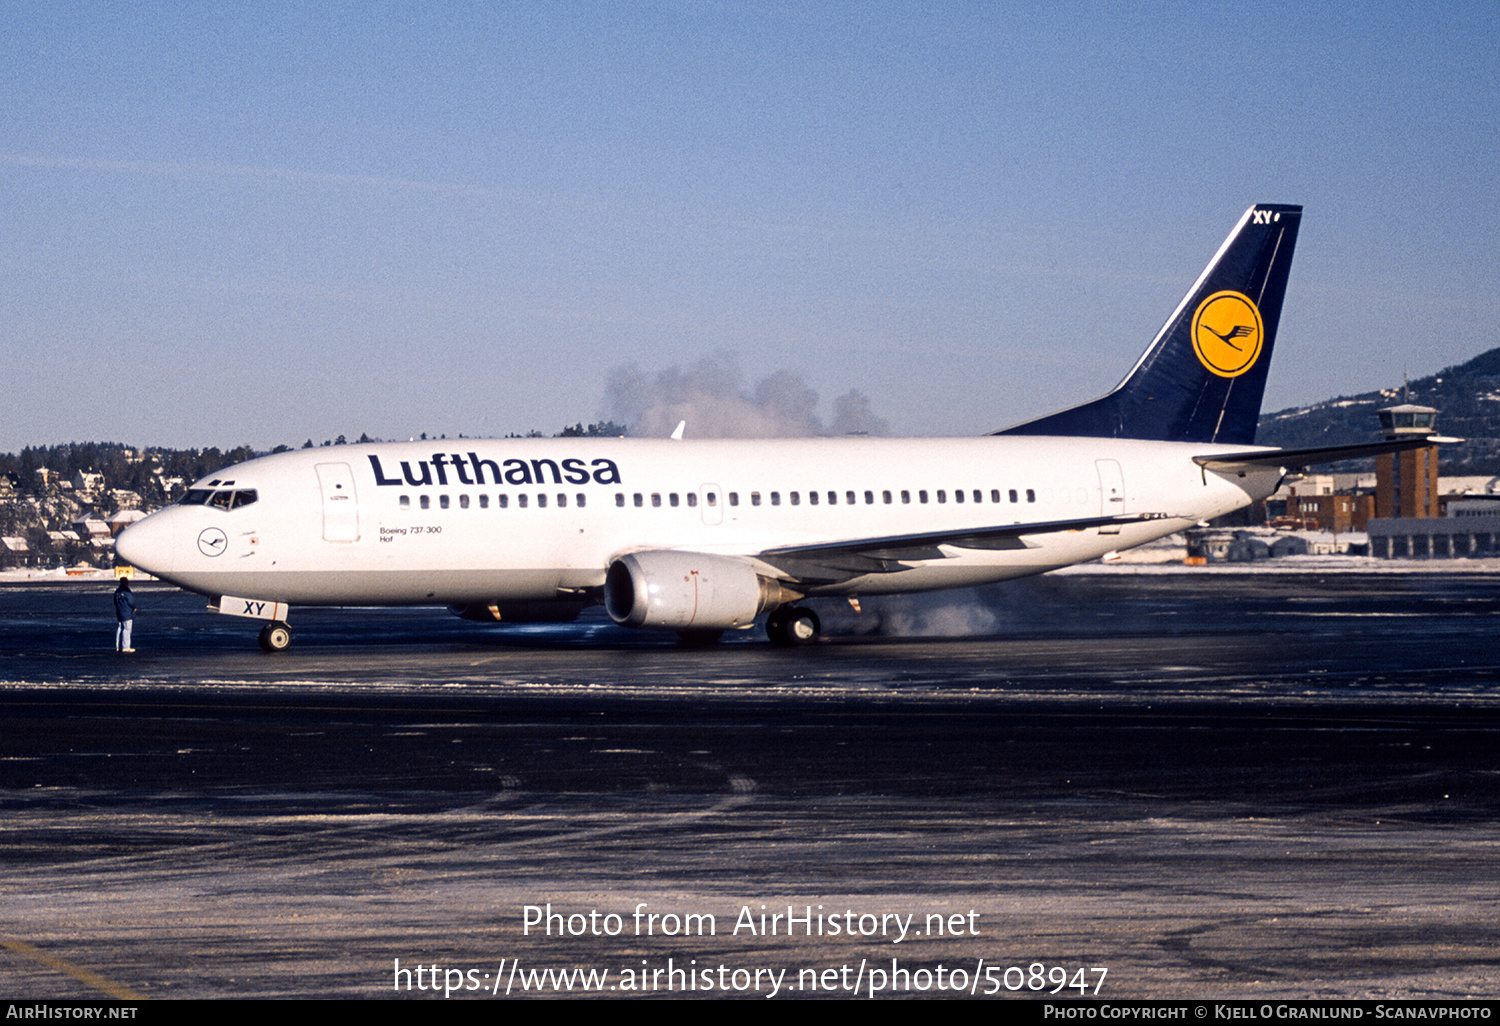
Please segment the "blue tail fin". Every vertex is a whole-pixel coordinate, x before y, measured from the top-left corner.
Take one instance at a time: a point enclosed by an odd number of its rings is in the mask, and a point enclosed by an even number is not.
[[[994,434],[1107,437],[1252,445],[1303,207],[1292,205],[1257,205],[1247,211],[1129,375],[1111,392],[1097,400],[999,431]]]

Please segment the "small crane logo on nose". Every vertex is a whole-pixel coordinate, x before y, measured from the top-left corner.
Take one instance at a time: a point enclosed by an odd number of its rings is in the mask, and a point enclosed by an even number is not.
[[[203,554],[211,557],[220,555],[227,550],[227,536],[220,528],[207,528],[201,532],[198,538],[198,547]]]

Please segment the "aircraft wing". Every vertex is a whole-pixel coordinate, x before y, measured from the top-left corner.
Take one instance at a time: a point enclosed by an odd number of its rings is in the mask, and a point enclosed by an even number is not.
[[[1219,470],[1234,470],[1247,467],[1265,467],[1272,466],[1297,467],[1429,447],[1434,444],[1458,442],[1462,439],[1430,436],[1423,438],[1412,438],[1343,446],[1295,449],[1259,450],[1198,456],[1193,457],[1193,461],[1206,469]]]
[[[1023,536],[1115,526],[1169,518],[1167,513],[1141,513],[1015,524],[974,529],[918,533],[769,549],[759,554],[759,559],[807,584],[832,584],[867,574],[896,572],[910,568],[910,562],[946,558],[940,546],[970,549],[1024,549]]]

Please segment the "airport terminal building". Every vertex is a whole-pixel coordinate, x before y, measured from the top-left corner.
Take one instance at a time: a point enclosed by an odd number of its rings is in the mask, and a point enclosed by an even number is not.
[[[1372,519],[1367,527],[1371,555],[1379,558],[1402,559],[1433,559],[1462,558],[1500,555],[1500,511],[1473,515],[1460,514],[1437,518],[1410,518]]]

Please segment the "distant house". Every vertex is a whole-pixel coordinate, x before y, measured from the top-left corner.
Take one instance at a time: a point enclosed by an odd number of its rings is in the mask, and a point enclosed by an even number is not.
[[[28,565],[31,561],[31,551],[26,539],[22,537],[0,537],[0,555],[3,555],[5,562],[12,565]]]
[[[78,534],[80,538],[86,538],[91,540],[111,538],[112,534],[109,524],[104,521],[95,519],[85,519],[74,522],[71,526]]]
[[[77,471],[72,475],[71,482],[76,491],[92,494],[104,486],[104,475],[100,473]]]
[[[108,526],[110,533],[116,536],[129,525],[145,518],[147,514],[138,509],[123,509],[109,518]]]

